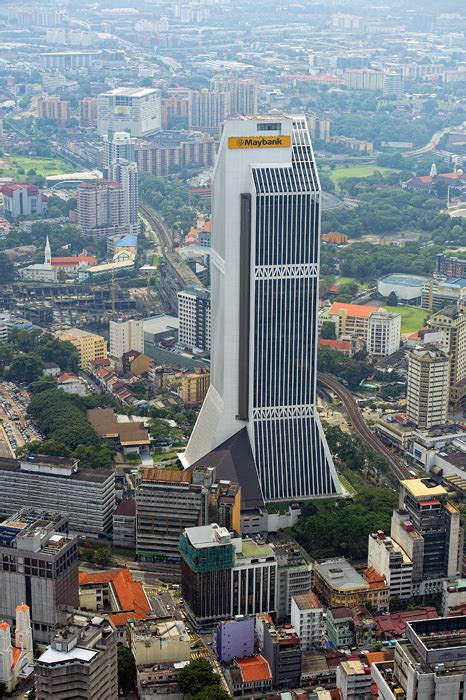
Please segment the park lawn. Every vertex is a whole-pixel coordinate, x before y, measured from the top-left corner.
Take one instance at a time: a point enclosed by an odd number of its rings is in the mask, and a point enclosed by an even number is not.
[[[426,318],[429,315],[427,310],[419,307],[401,306],[384,306],[383,308],[388,311],[401,314],[401,334],[406,335],[410,334],[423,327]]]
[[[56,175],[73,171],[70,165],[69,165],[59,158],[47,158],[11,155],[7,157],[12,167],[10,171],[12,176],[17,175],[19,169],[23,169],[26,176],[29,170],[34,170],[37,175],[45,177],[52,175]]]
[[[367,282],[362,282],[356,279],[357,278],[347,277],[343,277],[345,276],[336,278],[335,283],[338,284],[342,284],[349,283],[353,282],[357,284],[360,290],[368,289],[371,285]]]
[[[333,182],[338,186],[340,180],[347,178],[363,178],[372,176],[375,172],[386,173],[398,172],[395,169],[383,167],[375,165],[362,165],[360,166],[346,166],[337,167],[332,170],[326,166],[322,169],[325,174],[328,174]]]

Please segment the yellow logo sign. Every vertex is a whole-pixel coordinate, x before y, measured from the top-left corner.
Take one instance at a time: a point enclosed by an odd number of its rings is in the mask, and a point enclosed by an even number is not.
[[[228,147],[231,149],[258,148],[282,148],[291,146],[291,137],[288,135],[284,136],[267,136],[233,137],[228,137]]]

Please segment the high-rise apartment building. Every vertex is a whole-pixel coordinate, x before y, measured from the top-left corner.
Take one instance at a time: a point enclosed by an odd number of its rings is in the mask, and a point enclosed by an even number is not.
[[[127,319],[117,319],[109,321],[109,352],[110,356],[121,359],[124,353],[134,350],[144,354],[144,337],[143,320]]]
[[[161,98],[159,90],[151,88],[138,88],[120,87],[98,95],[98,102],[97,125],[98,132],[102,137],[110,131],[128,131],[134,137],[145,137],[155,133],[161,129]]]
[[[179,328],[178,339],[180,343],[190,348],[197,349],[204,351],[210,351],[211,343],[211,295],[210,291],[199,287],[188,287],[178,293],[178,306]]]
[[[253,116],[258,114],[258,84],[252,79],[235,80],[231,79],[216,78],[213,82],[215,92],[226,92],[230,94],[229,116],[233,117],[238,116]]]
[[[123,191],[122,204],[122,221],[129,235],[138,236],[139,232],[138,209],[138,170],[136,162],[118,160],[109,167],[109,176],[112,181],[119,183]]]
[[[434,331],[440,331],[444,333],[446,338],[446,343],[450,360],[450,375],[449,379],[450,397],[456,385],[466,378],[466,306],[461,306],[449,305],[433,315],[428,322],[429,327]]]
[[[383,310],[370,313],[368,318],[367,341],[366,345],[368,354],[378,356],[386,356],[390,355],[398,350],[400,346],[401,334],[401,314],[393,313]]]
[[[78,102],[79,110],[79,124],[81,128],[95,128],[97,124],[97,98],[93,97],[86,97],[82,99]]]
[[[407,404],[406,409],[407,417],[421,429],[428,429],[435,425],[443,424],[447,421],[448,411],[450,372],[450,359],[447,354],[435,346],[428,346],[418,347],[407,353],[408,363]]]
[[[36,683],[35,687],[37,700],[66,700],[73,697],[89,700],[115,700],[118,696],[117,643],[117,634],[115,628],[110,621],[94,614],[87,614],[80,611],[76,613],[62,613],[63,623],[55,628],[48,647],[36,661]]]
[[[46,98],[42,98],[38,103],[38,117],[41,119],[45,119],[54,121],[61,125],[66,124],[70,118],[70,102],[61,100],[59,97],[48,97]]]
[[[34,455],[19,460],[0,457],[0,514],[5,516],[24,506],[44,510],[49,512],[62,511],[67,514],[71,531],[85,537],[97,538],[110,535],[113,512],[115,508],[115,476],[112,469],[91,469],[79,468],[77,459],[42,455]]]
[[[83,236],[97,240],[119,233],[127,234],[127,228],[125,200],[125,194],[121,184],[113,181],[100,180],[93,183],[83,181],[78,188],[78,225]]]
[[[214,134],[219,133],[221,126],[230,113],[230,92],[215,92],[203,87],[203,89],[191,92],[189,98],[188,126],[190,130],[197,131],[203,131]]]
[[[51,630],[58,620],[58,606],[64,605],[74,607],[79,606],[78,579],[77,538],[68,534],[68,519],[57,512],[53,513],[23,507],[0,524],[0,559],[3,563],[0,572],[0,618],[12,625],[15,621],[17,606],[24,603],[30,608],[33,638],[37,642],[47,643]]]
[[[213,181],[212,301],[211,384],[184,456],[186,466],[200,460],[208,467],[214,450],[244,429],[253,459],[247,472],[256,470],[265,501],[284,500],[342,493],[315,406],[318,288],[318,268],[320,233],[320,186],[305,118],[266,117],[226,121]]]
[[[403,78],[402,74],[394,71],[390,71],[392,72],[385,73],[383,83],[383,96],[385,97],[399,99],[403,96]]]
[[[119,161],[124,161],[131,162],[135,161],[134,153],[137,140],[132,138],[130,133],[126,131],[119,132],[111,132],[103,136],[104,150],[104,167],[107,177],[111,166]]]
[[[346,69],[344,73],[345,84],[349,89],[374,91],[383,90],[384,86],[385,76],[385,72],[369,69],[358,69]]]
[[[77,350],[79,354],[79,365],[81,370],[87,370],[89,363],[97,359],[105,359],[107,356],[107,344],[104,337],[78,328],[72,328],[62,331],[57,331],[56,336],[59,340],[66,342],[70,342]]]

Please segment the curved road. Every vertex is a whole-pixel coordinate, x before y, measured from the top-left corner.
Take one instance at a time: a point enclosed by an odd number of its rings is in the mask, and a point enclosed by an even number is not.
[[[318,372],[317,378],[319,382],[338,396],[344,405],[348,414],[350,420],[355,429],[368,445],[376,452],[380,454],[386,459],[397,478],[401,480],[410,478],[409,469],[373,434],[365,422],[360,412],[359,408],[350,391],[330,375]]]

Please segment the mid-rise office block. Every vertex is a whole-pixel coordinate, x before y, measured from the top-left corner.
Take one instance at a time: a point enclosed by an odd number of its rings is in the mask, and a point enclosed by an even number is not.
[[[384,577],[390,588],[390,597],[402,600],[409,600],[412,596],[412,587],[413,561],[398,543],[394,539],[387,535],[383,531],[379,531],[369,536],[368,557],[368,566],[372,567]]]
[[[301,549],[292,541],[280,541],[278,538],[273,540],[274,551],[277,558],[278,568],[277,574],[278,578],[277,589],[277,621],[281,622],[290,617],[292,597],[307,594],[311,591],[312,577],[312,565],[309,558],[306,559]]]
[[[358,660],[343,661],[337,668],[336,677],[336,685],[341,695],[342,700],[372,700],[372,696],[371,688],[372,680],[369,667],[364,665]]]
[[[208,490],[201,484],[194,484],[192,472],[186,471],[151,468],[145,468],[136,490],[137,517],[136,544],[138,559],[149,559],[164,556],[179,558],[178,546],[180,535],[184,529],[203,525],[208,522]]]
[[[63,342],[70,342],[78,350],[79,356],[79,367],[83,370],[87,370],[89,363],[99,359],[105,359],[107,356],[107,344],[104,337],[76,328],[72,328],[66,330],[57,332],[56,337]]]
[[[44,455],[36,455],[19,460],[0,457],[0,513],[5,516],[24,506],[66,513],[68,517],[71,531],[87,537],[97,538],[110,536],[113,512],[115,508],[115,477],[112,469],[82,469],[78,467],[78,460]]]
[[[144,351],[144,337],[143,320],[127,319],[109,320],[109,352],[110,356],[121,359],[124,353],[134,350],[143,353]]]
[[[161,129],[161,99],[159,90],[151,88],[136,88],[120,87],[98,95],[97,129],[101,136],[107,135],[110,131],[120,132],[127,131],[134,137],[144,137],[155,133]]]
[[[450,383],[450,357],[436,346],[417,347],[407,353],[408,365],[407,399],[406,412],[408,418],[420,429],[426,429],[446,423],[448,415],[449,387]]]
[[[304,651],[321,648],[323,631],[323,607],[315,594],[311,592],[293,596],[291,600],[291,625],[296,631],[301,641],[301,646]]]
[[[17,606],[25,603],[29,608],[31,617],[33,637],[36,642],[48,643],[50,631],[58,621],[58,606],[62,605],[74,607],[79,606],[78,579],[77,538],[67,534],[68,525],[67,518],[56,512],[52,513],[31,508],[22,508],[0,524],[0,559],[3,563],[0,572],[0,618],[12,625],[15,621]]]
[[[210,370],[198,368],[192,372],[183,373],[179,380],[178,394],[183,402],[188,405],[195,406],[201,404],[204,400],[208,390],[210,382]]]
[[[272,675],[272,684],[274,688],[287,690],[299,687],[301,682],[302,649],[300,639],[295,629],[289,627],[281,628],[277,627],[264,617],[262,620],[263,630],[263,645],[260,652],[269,664]]]
[[[210,351],[211,343],[211,295],[210,291],[199,287],[187,287],[178,293],[179,342],[187,347],[204,351]]]
[[[428,324],[432,331],[443,332],[446,338],[446,345],[450,359],[450,375],[449,380],[450,394],[450,398],[456,386],[466,378],[466,306],[460,306],[450,305],[437,312],[429,319]]]
[[[385,74],[381,71],[369,69],[346,69],[344,73],[345,84],[349,89],[374,91],[383,90],[385,78]]]
[[[390,355],[398,350],[400,346],[401,332],[401,314],[392,313],[383,310],[375,312],[372,312],[368,319],[367,342],[367,351],[369,355],[380,356],[386,356]]]
[[[69,700],[69,698],[86,698],[86,700],[115,700],[118,696],[117,643],[117,636],[114,626],[104,618],[79,612],[72,614],[63,614],[63,625],[57,625],[46,651],[36,661],[36,699],[41,700]]]
[[[380,700],[394,700],[401,698],[408,700],[462,700],[464,696],[464,683],[466,672],[466,616],[457,616],[410,622],[406,623],[405,638],[397,641],[394,661],[375,662],[371,666],[371,676],[377,687],[377,693]]]
[[[385,73],[383,83],[383,97],[398,99],[401,99],[403,92],[403,78],[402,74],[394,71],[390,71],[392,72]]]
[[[135,660],[137,667],[161,664],[185,662],[191,660],[191,639],[184,622],[167,618],[163,620],[148,619],[144,620],[129,620],[127,628],[130,648]]]
[[[182,590],[188,613],[196,625],[207,625],[239,615],[252,615],[265,612],[274,612],[276,604],[277,563],[273,548],[269,545],[244,538],[234,538],[227,529],[215,523],[207,526],[187,529],[180,537],[180,543],[182,578]]]
[[[95,128],[97,124],[97,98],[93,97],[85,97],[79,101],[79,126],[82,128]]]

